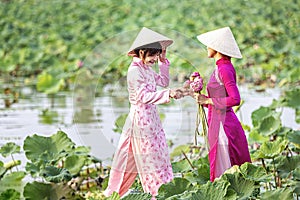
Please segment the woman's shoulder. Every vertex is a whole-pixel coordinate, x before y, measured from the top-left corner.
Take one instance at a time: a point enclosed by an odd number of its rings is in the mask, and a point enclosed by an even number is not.
[[[216,63],[219,71],[223,71],[224,69],[224,71],[231,70],[235,71],[234,67],[230,60],[231,59],[221,59],[216,62]]]

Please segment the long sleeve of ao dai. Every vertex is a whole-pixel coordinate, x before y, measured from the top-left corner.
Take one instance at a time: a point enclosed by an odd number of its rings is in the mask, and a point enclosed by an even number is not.
[[[156,86],[168,87],[169,83],[169,61],[166,61],[166,63],[158,63],[160,69],[160,73],[156,73],[151,67],[144,65],[142,61],[138,58],[134,58],[134,59],[128,70],[127,79],[128,84],[129,98],[131,104],[161,104],[168,103],[170,100],[169,94],[171,90],[167,89],[156,91]]]

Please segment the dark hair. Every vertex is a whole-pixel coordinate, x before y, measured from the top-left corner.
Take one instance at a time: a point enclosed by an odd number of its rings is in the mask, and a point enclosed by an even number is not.
[[[135,52],[136,56],[140,57],[140,53],[139,55],[140,50],[144,51],[144,59],[147,54],[149,55],[147,56],[152,56],[158,53],[162,53],[162,47],[160,43],[158,42],[154,42],[156,43],[153,43],[139,47],[135,49],[134,50],[134,54]]]

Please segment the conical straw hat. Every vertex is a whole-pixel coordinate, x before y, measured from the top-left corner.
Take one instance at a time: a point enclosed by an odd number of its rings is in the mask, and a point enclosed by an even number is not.
[[[143,27],[139,33],[138,34],[135,40],[131,46],[128,52],[129,57],[130,56],[134,56],[135,54],[133,50],[146,45],[151,47],[152,42],[153,43],[160,42],[161,46],[165,48],[169,46],[173,43],[173,40],[170,39],[165,36],[158,33],[147,28]]]
[[[229,27],[225,27],[213,31],[207,32],[203,34],[197,36],[197,39],[202,43],[208,47],[209,47],[225,55],[236,58],[242,58],[242,55],[235,39]]]

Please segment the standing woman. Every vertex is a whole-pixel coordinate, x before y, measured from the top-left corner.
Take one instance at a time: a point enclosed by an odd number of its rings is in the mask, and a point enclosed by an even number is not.
[[[167,47],[173,43],[171,39],[144,27],[137,36],[128,53],[129,56],[133,56],[132,62],[128,69],[127,78],[130,105],[130,111],[123,128],[122,134],[112,163],[108,186],[104,193],[107,196],[111,195],[114,191],[118,193],[122,196],[128,191],[138,174],[145,193],[150,193],[154,200],[159,188],[162,184],[169,182],[173,179],[172,169],[167,145],[165,135],[156,105],[168,103],[171,98],[177,98],[181,97],[181,90],[166,89],[158,91],[155,86],[167,87],[169,84],[169,62],[165,56]],[[156,73],[151,67],[157,63],[160,69],[160,73]]]
[[[236,81],[236,73],[232,63],[231,62],[231,58],[242,58],[241,53],[234,37],[229,27],[225,27],[199,35],[197,38],[200,42],[207,46],[208,58],[215,58],[216,67],[210,78],[207,87],[208,96],[200,95],[196,95],[199,104],[208,105],[208,139],[209,143],[210,179],[212,181],[222,175],[224,171],[234,165],[241,165],[246,162],[251,162],[247,140],[243,129],[239,121],[232,108],[234,106],[238,106],[240,103],[240,96]]]

